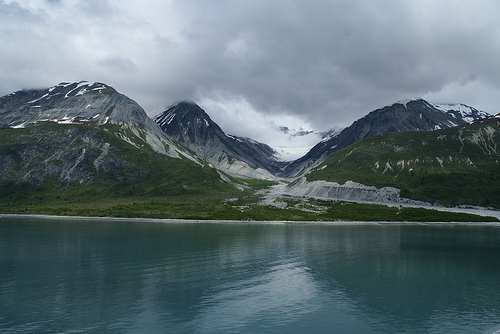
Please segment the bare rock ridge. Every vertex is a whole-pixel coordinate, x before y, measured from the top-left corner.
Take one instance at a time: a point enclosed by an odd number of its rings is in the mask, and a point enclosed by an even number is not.
[[[0,181],[38,185],[49,184],[64,186],[71,184],[112,184],[118,181],[137,181],[152,170],[150,165],[137,157],[143,157],[138,151],[159,153],[154,156],[154,160],[166,161],[169,157],[177,158],[184,157],[200,165],[199,159],[166,135],[136,102],[105,84],[81,81],[70,83],[64,82],[50,88],[18,91],[0,98],[0,126],[3,141],[0,145]]]
[[[282,164],[274,158],[275,151],[267,145],[250,139],[228,135],[210,118],[206,112],[193,102],[182,102],[168,108],[162,113],[153,118],[165,133],[176,141],[194,152],[203,159],[217,168],[232,174],[236,174],[253,177],[273,178],[271,174],[278,173]]]
[[[61,124],[88,124],[98,126],[115,125],[124,130],[128,130],[138,139],[151,147],[156,151],[173,157],[188,156],[184,148],[166,136],[154,121],[150,119],[141,106],[126,96],[117,92],[114,88],[102,83],[81,81],[69,83],[64,82],[50,88],[35,90],[24,90],[13,93],[0,98],[0,128],[21,128],[31,125],[46,122]],[[125,140],[136,145],[135,141],[123,131],[119,134]]]
[[[67,124],[75,123],[104,124],[108,122],[116,124],[127,121],[138,123],[143,123],[147,117],[140,106],[132,100],[121,94],[111,87],[101,83],[91,83],[83,81],[82,82],[62,83],[47,89],[19,91],[3,97],[0,103],[0,127],[23,127],[27,125],[45,121]]]
[[[302,175],[323,161],[331,154],[365,138],[388,132],[411,131],[428,131],[447,128],[471,122],[489,116],[487,113],[464,105],[445,105],[435,104],[419,99],[398,102],[392,105],[373,111],[339,133],[334,132],[316,145],[304,156],[294,161],[288,162],[279,161],[274,150],[267,145],[250,139],[227,135],[209,116],[206,112],[193,102],[182,102],[170,107],[162,113],[151,119],[137,103],[104,83],[80,81],[69,83],[64,82],[50,88],[18,91],[0,98],[0,128],[21,128],[40,123],[71,124],[86,124],[102,127],[115,126],[118,137],[137,147],[147,145],[157,152],[174,158],[184,157],[201,164],[207,162],[219,170],[235,176],[271,179],[278,177],[294,177]],[[101,143],[99,150],[104,150],[106,143]]]
[[[249,166],[261,168],[276,176],[285,177],[293,177],[301,175],[314,166],[320,163],[332,153],[365,138],[388,132],[419,131],[429,131],[452,127],[468,123],[489,116],[487,113],[461,104],[444,105],[430,103],[422,99],[416,99],[398,102],[392,105],[373,111],[366,116],[356,121],[341,132],[333,132],[322,141],[316,145],[304,156],[294,161],[288,162],[280,162],[273,158],[274,153],[272,149],[266,145],[244,138],[240,138],[226,135],[218,125],[197,105],[193,102],[182,102],[171,107],[154,118],[163,130],[176,141],[194,151],[204,159],[221,169],[227,168],[229,157],[246,162]]]
[[[313,166],[321,162],[334,152],[346,147],[365,138],[389,132],[418,131],[428,131],[448,128],[472,122],[489,116],[486,112],[461,104],[449,105],[434,104],[421,99],[402,101],[373,111],[364,117],[358,120],[335,136],[314,146],[306,155],[292,162],[284,168],[283,176],[297,176],[303,173]]]

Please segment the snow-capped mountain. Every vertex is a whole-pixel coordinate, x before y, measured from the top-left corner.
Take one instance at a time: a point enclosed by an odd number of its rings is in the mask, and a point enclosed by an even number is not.
[[[500,156],[500,118],[491,116],[466,124],[436,131],[414,132],[393,132],[370,137],[360,142],[350,145],[347,149],[335,152],[289,188],[290,192],[296,195],[307,195],[315,197],[353,199],[366,201],[410,203],[417,204],[416,200],[450,206],[470,204],[481,206],[498,205],[500,198],[499,160]],[[414,200],[402,198],[402,193]]]
[[[10,182],[15,189],[17,184],[27,184],[36,186],[62,188],[91,185],[113,185],[124,181],[123,188],[117,185],[116,194],[130,186],[126,193],[132,196],[134,186],[145,182],[151,185],[141,190],[163,194],[191,187],[203,188],[218,187],[217,181],[223,180],[213,168],[203,168],[205,162],[170,138],[145,112],[137,103],[103,83],[82,82],[62,83],[46,89],[18,91],[0,98],[0,182]],[[213,180],[208,184],[201,184],[209,179]],[[165,176],[165,180],[153,179]],[[184,175],[178,171],[188,171]]]
[[[137,103],[126,96],[119,93],[113,88],[103,83],[81,81],[79,82],[64,82],[47,89],[31,90],[24,90],[13,93],[0,98],[0,127],[21,128],[31,125],[46,122],[62,124],[89,124],[97,126],[112,125],[118,125],[121,130],[129,129],[136,138],[130,138],[125,131],[118,131],[118,135],[130,143],[137,145],[137,139],[150,146],[156,151],[174,157],[179,157],[179,154],[194,159],[189,154],[166,136]]]
[[[491,116],[489,113],[477,109],[463,104],[444,104],[432,103],[424,100],[420,98],[417,98],[413,100],[406,100],[397,102],[396,104],[402,104],[407,106],[408,103],[415,101],[421,101],[425,103],[430,107],[449,115],[453,119],[447,124],[451,127],[473,122],[473,121]],[[438,127],[434,129],[439,129]],[[455,119],[456,121],[452,120]]]
[[[68,83],[64,82],[47,89],[19,91],[3,97],[0,103],[1,125],[15,128],[24,127],[31,124],[47,121],[63,124],[80,123],[105,124],[109,121],[116,124],[124,117],[138,116],[138,113],[116,113],[112,115],[113,111],[112,107],[117,102],[125,102],[131,105],[135,103],[122,95],[111,98],[110,97],[118,93],[113,88],[101,83],[91,83],[83,81]]]
[[[303,157],[292,162],[285,169],[285,174],[289,176],[296,176],[306,171],[312,166],[316,165],[325,159],[332,153],[365,138],[388,132],[413,131],[428,131],[453,127],[489,116],[486,112],[461,104],[434,104],[418,98],[413,100],[400,101],[393,104],[373,111],[364,117],[358,120],[338,134],[317,144]]]
[[[438,104],[419,99],[400,101],[372,112],[341,131],[333,129],[326,133],[310,130],[282,127],[278,130],[285,135],[286,140],[282,146],[272,147],[254,140],[226,134],[199,106],[192,102],[182,102],[173,106],[151,119],[137,103],[104,83],[80,81],[81,82],[64,82],[46,89],[18,91],[0,98],[0,128],[21,128],[43,123],[66,124],[86,124],[104,128],[114,133],[120,138],[137,147],[148,145],[157,152],[177,158],[182,156],[199,163],[207,162],[222,171],[232,175],[271,179],[277,176],[295,176],[300,175],[325,159],[332,153],[365,138],[392,131],[428,131],[452,127],[487,117],[487,113],[462,104]]]
[[[156,115],[153,119],[167,135],[195,153],[203,159],[219,169],[234,175],[242,176],[272,178],[272,174],[279,170],[280,164],[274,157],[275,151],[267,145],[250,139],[225,134],[223,130],[210,118],[206,112],[193,102],[181,102],[168,108],[162,113]]]

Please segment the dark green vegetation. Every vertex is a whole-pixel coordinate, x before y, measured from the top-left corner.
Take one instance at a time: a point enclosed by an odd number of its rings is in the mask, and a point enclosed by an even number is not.
[[[205,196],[186,192],[180,195],[152,196],[131,195],[125,196],[116,196],[116,189],[107,191],[103,188],[94,188],[91,195],[81,189],[74,189],[62,191],[56,193],[45,188],[30,189],[22,196],[3,197],[0,206],[0,213],[33,214],[44,214],[53,215],[140,218],[159,218],[209,220],[273,221],[364,221],[453,222],[457,221],[490,222],[499,221],[492,217],[483,217],[470,214],[454,213],[417,208],[404,208],[354,203],[323,201],[315,200],[313,206],[314,210],[307,210],[311,203],[300,201],[301,205],[291,205],[281,208],[256,204],[256,198],[248,191],[236,195],[243,196],[232,202],[227,201],[228,193]]]
[[[64,214],[73,215],[83,214],[112,216],[124,211],[120,207],[136,202],[149,203],[158,199],[171,199],[175,205],[182,209],[185,203],[196,202],[203,198],[209,198],[210,203],[238,191],[234,186],[221,181],[217,171],[207,166],[201,166],[187,159],[171,158],[155,152],[146,145],[139,148],[119,138],[125,134],[104,128],[98,128],[86,125],[65,125],[45,124],[22,129],[0,129],[0,208],[2,212],[18,212]],[[129,140],[133,140],[134,136],[130,135]],[[178,216],[174,211],[171,216]]]
[[[475,124],[431,132],[407,132],[389,133],[365,139],[333,154],[307,176],[308,181],[320,180],[335,181],[341,183],[351,180],[367,185],[380,187],[391,186],[401,189],[401,196],[414,199],[440,203],[447,206],[468,205],[490,206],[500,209],[500,151],[496,148],[500,145],[499,128],[500,118],[491,118]]]
[[[325,221],[344,220],[375,221],[491,221],[496,219],[469,215],[437,212],[433,210],[397,208],[384,206],[301,199],[285,197],[279,200],[279,206],[261,205],[262,197],[255,192],[275,184],[271,181],[230,178],[232,183],[223,182],[217,170],[196,163],[188,159],[171,158],[155,152],[128,130],[114,126],[96,127],[89,125],[60,125],[49,123],[21,129],[0,129],[0,213],[37,214],[120,217],[166,218],[185,219]],[[234,184],[241,185],[239,190]]]

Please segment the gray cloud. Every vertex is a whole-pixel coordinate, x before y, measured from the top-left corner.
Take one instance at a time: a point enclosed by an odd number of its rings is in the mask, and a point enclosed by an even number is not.
[[[118,55],[114,55],[112,56],[108,56],[98,62],[98,66],[99,65],[110,68],[110,70],[117,70],[125,72],[135,72],[137,68],[137,67],[133,61],[125,57],[117,56]]]
[[[0,2],[0,77],[0,96],[27,87],[50,86],[60,81],[75,80],[89,80],[105,82],[139,102],[151,114],[162,111],[165,107],[182,99],[203,102],[213,117],[231,127],[230,119],[241,122],[241,115],[232,115],[230,109],[238,99],[254,112],[271,116],[289,115],[311,127],[324,129],[348,124],[372,110],[399,100],[419,96],[438,102],[457,102],[469,104],[493,113],[499,112],[500,70],[498,63],[500,52],[500,4],[494,0],[467,2],[422,0],[340,1],[313,0],[309,1],[232,1],[228,0],[152,1],[110,0],[90,1],[64,0],[54,1],[20,0]],[[248,128],[252,126],[252,119],[247,119]]]

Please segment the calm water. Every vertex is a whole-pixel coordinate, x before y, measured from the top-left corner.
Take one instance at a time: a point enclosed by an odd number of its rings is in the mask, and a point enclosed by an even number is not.
[[[317,333],[480,333],[500,324],[500,227],[360,225],[340,226],[195,224],[163,224],[147,223],[10,219],[0,218],[0,333]]]

